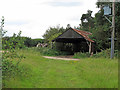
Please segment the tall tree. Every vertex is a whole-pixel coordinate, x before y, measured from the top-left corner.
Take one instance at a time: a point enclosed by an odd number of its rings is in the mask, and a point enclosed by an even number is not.
[[[81,20],[81,25],[80,25],[83,30],[84,29],[86,31],[90,31],[90,30],[94,25],[94,20],[92,16],[92,11],[90,10],[88,10],[86,14],[83,14],[80,20]],[[84,28],[82,28],[82,27],[83,27]]]
[[[95,41],[96,44],[95,47],[96,45],[95,49],[98,50],[103,50],[109,48],[110,48],[110,44],[111,32],[111,23],[110,23],[105,19],[104,14],[103,6],[108,4],[111,8],[112,3],[106,3],[108,2],[104,3],[99,2],[95,4],[97,5],[97,7],[101,9],[95,14],[95,17],[93,17],[91,16],[91,12],[90,10],[85,14],[82,15],[81,20],[81,25],[80,29],[88,31],[89,29],[91,33],[92,32],[93,34],[91,38]],[[120,21],[119,23],[120,17],[120,3],[116,3],[115,8],[115,26],[116,26],[115,30],[116,34],[115,32],[115,39],[117,36],[118,42],[119,44],[120,39],[119,41],[120,33],[119,35],[120,31],[119,29],[120,27]],[[115,41],[115,49],[117,49],[117,44]],[[112,17],[108,16],[109,19],[112,20]],[[90,25],[92,24],[93,26]],[[88,22],[85,22],[86,21]]]
[[[51,27],[47,30],[46,31],[44,35],[43,36],[44,40],[45,38],[45,42],[51,43],[50,42],[61,34],[63,34],[61,33],[65,31],[66,30],[62,27],[56,26],[58,27]]]

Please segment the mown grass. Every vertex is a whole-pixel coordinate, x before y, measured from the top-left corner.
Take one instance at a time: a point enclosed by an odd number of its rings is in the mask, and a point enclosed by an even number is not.
[[[32,50],[23,50],[19,51],[19,54],[23,54],[27,57],[20,63],[20,67],[25,69],[24,72],[27,72],[26,76],[17,76],[14,78],[10,78],[9,80],[5,80],[6,88],[117,88],[118,86],[118,60],[113,60],[102,58],[88,58],[82,59],[79,61],[69,61],[59,60],[49,59],[43,58],[39,52],[36,52]]]

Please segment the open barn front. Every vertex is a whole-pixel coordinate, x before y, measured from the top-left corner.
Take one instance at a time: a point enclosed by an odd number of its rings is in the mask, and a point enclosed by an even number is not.
[[[71,54],[73,54],[77,52],[89,52],[89,48],[87,43],[85,42],[55,42],[55,47],[56,45],[57,50],[68,52]],[[73,39],[73,41],[74,41],[74,40]]]
[[[89,37],[87,36],[92,34],[89,32],[84,31],[71,28],[69,28],[69,29],[53,40],[52,39],[52,43],[53,43],[57,44],[55,45],[57,49],[63,51],[70,52],[70,54],[74,54],[76,52],[89,52],[90,54],[93,53],[93,43],[94,41],[89,38]]]

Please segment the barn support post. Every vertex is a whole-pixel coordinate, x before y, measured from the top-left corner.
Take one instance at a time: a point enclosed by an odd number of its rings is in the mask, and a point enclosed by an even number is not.
[[[90,52],[90,45],[88,41],[86,41],[88,45],[89,49],[89,54]]]
[[[90,41],[89,48],[89,54],[91,54],[91,50],[92,46],[91,48],[92,44]]]
[[[94,51],[94,43],[91,43],[91,57],[93,55]]]
[[[87,41],[87,42],[89,49],[89,54],[91,54],[92,48],[92,43]]]
[[[90,41],[89,48],[89,52],[91,56],[93,55],[94,51],[94,44],[91,42]]]

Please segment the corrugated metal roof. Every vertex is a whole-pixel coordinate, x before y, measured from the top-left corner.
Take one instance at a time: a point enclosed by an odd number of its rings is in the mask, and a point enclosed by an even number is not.
[[[71,28],[74,30],[74,31],[81,35],[87,40],[91,42],[95,42],[94,41],[90,39],[88,35],[92,35],[92,33],[80,30]]]

